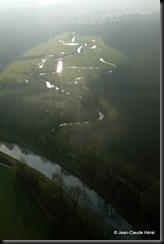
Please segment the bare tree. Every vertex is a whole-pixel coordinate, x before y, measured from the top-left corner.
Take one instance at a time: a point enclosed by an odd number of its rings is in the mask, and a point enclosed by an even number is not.
[[[74,186],[76,187],[71,186],[70,188],[70,192],[73,198],[74,202],[74,206],[76,209],[79,203],[80,200],[82,206],[85,207],[83,206],[87,207],[89,203],[89,198],[85,191],[79,186]]]
[[[103,199],[99,199],[98,202],[98,210],[99,214],[103,217],[106,217],[108,215],[109,209],[109,205],[107,201],[104,200],[106,199],[101,198]]]
[[[82,192],[82,191],[81,187],[77,186],[75,187],[71,186],[70,189],[70,191],[73,197],[74,203],[74,207],[77,208],[78,203],[80,196]]]
[[[63,169],[61,168],[59,169],[55,172],[52,174],[52,179],[54,183],[58,185],[59,189],[59,193],[61,198],[62,198],[62,194],[64,185],[63,174]]]

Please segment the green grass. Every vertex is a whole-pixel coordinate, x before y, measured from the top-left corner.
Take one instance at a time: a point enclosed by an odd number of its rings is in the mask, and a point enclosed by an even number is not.
[[[55,125],[57,127],[60,123],[64,123],[84,121],[94,121],[97,107],[90,104],[94,99],[89,90],[84,89],[89,83],[89,81],[95,81],[98,74],[102,71],[112,67],[100,61],[101,58],[110,63],[117,65],[122,62],[129,62],[130,60],[128,56],[121,52],[104,44],[100,36],[81,36],[77,35],[75,40],[79,45],[83,45],[87,41],[88,45],[82,49],[81,53],[64,59],[64,70],[59,74],[55,74],[51,73],[55,70],[55,57],[62,56],[61,52],[68,54],[76,51],[78,46],[70,46],[62,45],[61,39],[67,43],[71,42],[72,36],[68,33],[63,33],[53,38],[40,44],[34,48],[27,51],[21,56],[28,59],[15,61],[0,73],[0,80],[5,79],[12,83],[14,79],[18,82],[28,80],[39,86],[35,89],[41,88],[37,94],[31,90],[22,97],[16,99],[17,95],[12,98],[8,97],[4,98],[5,94],[14,92],[14,89],[4,87],[0,89],[0,96],[4,96],[0,106],[2,113],[8,118],[4,122],[5,126],[7,120],[9,127],[13,124],[9,121],[23,121],[20,126],[16,126],[17,130],[22,126],[22,131],[27,128],[31,131],[31,118],[35,121],[33,130],[40,128],[40,135],[38,131],[38,138],[44,130],[44,134],[49,136],[51,143],[56,140],[55,135],[48,134]],[[100,96],[99,99],[101,112],[105,113],[105,119],[101,121],[95,121],[93,128],[91,123],[83,125],[73,125],[71,130],[67,127],[62,129],[58,132],[59,138],[63,133],[68,134],[75,132],[79,131],[79,138],[86,136],[85,143],[92,146],[93,141],[97,141],[98,146],[106,149],[110,148],[115,153],[122,152],[122,155],[129,155],[128,160],[132,160],[142,158],[142,165],[147,165],[153,172],[154,162],[149,166],[149,159],[152,160],[146,152],[153,148],[158,152],[157,136],[159,124],[153,122],[158,117],[158,113],[151,117],[152,111],[157,111],[157,109],[150,106],[159,103],[153,103],[149,97],[142,98],[142,105],[138,99],[139,93],[132,93],[120,91],[101,91],[101,88],[98,92]],[[37,55],[42,55],[46,57],[49,55],[55,55],[48,57],[43,69],[38,69],[38,64],[43,58],[37,58]],[[50,90],[46,88],[46,79],[61,89],[58,91]],[[69,66],[88,67],[92,66],[100,68],[95,70],[85,69],[70,69]],[[30,76],[33,72],[35,75],[43,72],[47,73],[42,77],[45,81],[40,81],[34,76]],[[9,107],[9,114],[15,113],[10,120],[3,109]],[[81,102],[76,96],[81,96],[86,98],[86,103]],[[95,130],[94,125],[99,129],[95,135],[89,136]],[[81,78],[75,84],[77,77]],[[13,105],[15,100],[18,105]],[[14,112],[14,106],[18,108]],[[49,110],[54,113],[46,113]],[[26,88],[30,85],[27,82]],[[61,93],[62,89],[66,93]],[[97,48],[92,49],[93,45]],[[66,92],[71,94],[69,97]],[[149,100],[151,104],[147,104]],[[156,160],[155,155],[153,160]],[[155,134],[155,141],[153,140]]]
[[[153,92],[132,91],[120,90],[115,90],[105,89],[100,91],[100,95],[104,98],[107,103],[111,102],[117,109],[119,115],[115,121],[110,126],[106,127],[106,137],[108,138],[108,142],[107,147],[110,147],[117,154],[121,153],[122,157],[123,157],[130,162],[137,160],[140,162],[140,167],[151,174],[159,179],[160,165],[160,158],[159,160],[160,150],[159,152],[160,146],[159,144],[160,140],[160,129],[159,102],[160,98],[159,93]]]
[[[113,63],[116,65],[121,62],[129,61],[130,60],[128,56],[121,52],[104,44],[101,37],[95,37],[93,42],[93,37],[89,36],[77,36],[74,42],[79,44],[77,46],[63,45],[62,40],[66,44],[71,42],[70,33],[62,33],[54,38],[40,44],[34,48],[27,51],[22,54],[22,58],[28,58],[25,60],[19,60],[12,63],[0,74],[0,80],[7,79],[15,80],[19,82],[28,79],[32,79],[29,74],[37,74],[41,73],[46,72],[47,77],[52,82],[56,79],[60,81],[64,79],[67,80],[73,80],[79,76],[86,78],[87,74],[94,76],[98,71],[102,69],[109,69],[113,67],[108,64],[101,62],[99,58],[103,58],[106,62]],[[84,44],[87,40],[88,45],[82,49],[80,55],[77,54],[70,57],[64,59],[64,68],[62,73],[54,75],[50,74],[47,74],[47,72],[55,72],[55,58],[63,57],[69,54],[75,53],[78,47]],[[99,70],[95,70],[85,69],[87,70],[77,69],[71,70],[73,69],[68,68],[72,66],[85,67],[98,67]],[[46,57],[46,62],[43,68],[39,70],[38,64]],[[37,58],[38,55],[43,55],[43,58]],[[91,48],[96,45],[96,50]]]
[[[71,42],[70,34],[68,33],[63,33],[51,39],[36,46],[36,47],[25,52],[24,53],[22,56],[25,57],[30,56],[43,54],[48,55],[52,55],[57,56],[61,55],[61,52],[64,52],[64,54],[68,54],[74,52],[72,51],[76,51],[76,46],[62,45],[63,44],[59,41],[61,40],[67,43]]]
[[[1,194],[0,201],[0,239],[3,240],[21,240],[19,239],[26,240],[34,239],[42,240],[47,238],[47,234],[48,224],[45,218],[43,213],[38,206],[38,205],[23,183],[23,182],[16,179],[13,167],[8,167],[0,165],[0,190]]]
[[[0,164],[0,187],[2,200],[0,202],[0,234],[1,240],[56,240],[61,239],[59,240],[84,239],[96,239],[104,236],[98,229],[96,225],[92,220],[89,214],[78,206],[76,210],[74,207],[73,200],[68,193],[63,190],[62,199],[59,196],[58,186],[49,180],[43,175],[30,167],[17,161],[11,168]],[[8,156],[2,153],[0,156],[0,160],[9,160],[14,162],[15,160]],[[40,205],[42,205],[42,212],[40,209]],[[45,220],[45,213],[47,217]]]
[[[84,88],[91,79],[95,79],[97,74],[103,69],[107,69],[111,66],[100,61],[101,58],[108,62],[114,62],[118,63],[124,60],[126,61],[130,59],[124,54],[105,45],[100,37],[82,36],[77,36],[75,42],[80,44],[77,46],[69,46],[62,45],[61,40],[67,43],[71,41],[70,33],[64,33],[54,38],[47,41],[28,51],[23,54],[21,59],[10,64],[0,75],[0,80],[4,89],[7,80],[9,84],[10,92],[14,92],[13,87],[11,90],[12,84],[19,86],[20,82],[24,84],[24,88],[26,92],[30,84],[37,85],[36,89],[40,89],[40,91],[43,96],[39,97],[30,90],[32,93],[32,97],[29,92],[24,95],[21,105],[25,104],[25,111],[30,102],[30,108],[29,113],[33,114],[36,107],[42,111],[41,107],[45,109],[45,111],[51,109],[58,118],[61,118],[61,123],[68,122],[75,122],[92,120],[95,118],[97,106],[91,106],[92,96],[87,97],[90,92]],[[60,74],[54,74],[55,68],[55,56],[62,56],[61,52],[69,53],[76,52],[78,46],[83,45],[88,40],[88,44],[80,54],[81,55],[76,54],[63,60],[64,68]],[[59,91],[51,91],[46,88],[46,80],[59,87]],[[113,105],[109,105],[109,109],[107,108],[108,104],[104,101],[102,105],[106,104],[105,106],[112,118],[114,118],[114,114],[116,110]],[[46,114],[43,119],[36,122],[36,123],[45,125],[45,129],[47,121],[52,121],[52,113],[49,120],[49,114]],[[98,69],[70,69],[70,65],[82,67],[84,66],[89,68],[90,66],[98,67]],[[41,69],[37,65],[46,58],[45,66]],[[80,96],[87,98],[85,103],[80,101],[76,96]],[[96,50],[90,48],[94,46],[92,45],[97,45]],[[112,58],[115,53],[117,57],[117,60]],[[99,52],[104,52],[102,57],[102,53],[98,58]],[[38,58],[37,55],[41,55],[46,56]],[[1,88],[0,95],[4,94]],[[41,73],[45,73],[45,75],[38,75]],[[5,102],[9,103],[8,98]],[[52,97],[49,92],[53,93]],[[56,118],[54,115],[53,122]],[[25,83],[28,79],[29,83]],[[53,56],[47,56],[49,55],[55,55]],[[43,99],[45,95],[46,99]],[[89,112],[87,108],[91,110]]]
[[[100,72],[104,73],[109,69],[115,69],[112,65],[101,62],[100,58],[115,65],[130,61],[129,57],[121,52],[104,44],[101,37],[81,36],[77,36],[75,42],[78,42],[80,47],[88,40],[88,45],[82,49],[81,53],[64,59],[64,70],[59,74],[52,73],[55,69],[55,58],[63,57],[76,51],[78,46],[61,45],[60,39],[66,42],[71,42],[71,37],[69,33],[62,33],[56,37],[40,44],[24,53],[22,57],[27,59],[21,59],[9,65],[4,71],[0,73],[0,82],[5,79],[11,83],[15,80],[18,84],[22,81],[28,80],[38,85],[39,91],[35,92],[31,90],[23,96],[7,96],[1,100],[0,107],[2,128],[7,128],[7,132],[14,132],[18,141],[25,138],[26,142],[29,138],[37,144],[42,135],[47,136],[51,150],[59,145],[67,152],[72,152],[82,158],[87,157],[87,153],[98,155],[92,162],[102,162],[101,151],[108,154],[114,154],[120,158],[132,163],[134,161],[139,162],[139,166],[149,173],[158,177],[159,173],[159,162],[158,158],[159,140],[159,124],[157,120],[159,106],[158,102],[159,94],[155,96],[151,94],[140,94],[140,92],[125,91],[121,90],[101,89],[101,84],[98,93],[101,112],[105,113],[105,118],[101,121],[96,121],[94,111],[98,106],[89,107],[90,103],[94,101],[93,91],[83,89],[91,81],[95,81]],[[36,205],[31,202],[31,197],[25,194],[24,186],[16,182],[12,170],[1,166],[0,179],[0,188],[2,192],[2,197],[5,201],[0,200],[0,208],[6,210],[1,213],[0,220],[0,232],[4,240],[7,229],[11,238],[20,234],[18,230],[21,230],[21,238],[31,235],[35,238],[40,233],[38,229],[30,224],[30,219],[33,219],[32,214],[38,215],[37,219],[41,219],[39,210],[35,211]],[[52,89],[47,89],[45,83],[46,79],[67,92],[71,92],[71,97]],[[92,123],[68,126],[58,129],[58,124],[60,123],[92,120]],[[4,82],[3,86],[0,90],[0,96],[4,96],[8,92],[14,93],[14,89],[7,89]],[[44,58],[48,58],[43,69],[39,69],[38,65]],[[45,80],[40,82],[35,76],[43,72],[47,73],[41,77]],[[78,95],[84,96],[86,102],[82,104],[76,97]],[[77,166],[77,173],[82,169],[73,162],[71,166],[73,172]],[[101,172],[97,169],[95,180],[95,186],[100,187],[96,180]],[[27,216],[22,209],[30,209],[34,210]],[[84,174],[89,172],[88,167],[90,162],[86,161],[86,167]],[[56,126],[57,130],[54,134],[49,133]],[[82,77],[77,84],[74,83],[77,77]],[[94,70],[89,69],[90,66],[99,68]],[[71,66],[80,67],[76,69],[69,68]],[[37,228],[43,229],[44,229],[44,224]],[[37,55],[43,55],[43,57],[37,58]],[[79,69],[81,67],[89,67],[86,69]],[[52,113],[47,113],[46,110],[51,110]],[[37,220],[34,220],[35,226],[37,226]],[[8,175],[11,176],[7,184]],[[16,218],[18,223],[13,223]],[[96,49],[90,48],[96,45]],[[34,77],[29,75],[34,73]],[[94,173],[94,167],[91,173]],[[13,229],[10,227],[16,225]],[[9,137],[13,138],[10,133]],[[6,194],[6,189],[9,189]],[[44,232],[41,231],[44,237]],[[24,224],[23,219],[26,220]]]

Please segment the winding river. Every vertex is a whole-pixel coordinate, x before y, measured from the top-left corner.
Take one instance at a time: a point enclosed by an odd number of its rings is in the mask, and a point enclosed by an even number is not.
[[[47,82],[44,78],[44,75],[47,73],[40,73],[38,77],[38,79],[45,83],[47,88],[51,89],[54,88],[57,90],[59,90],[59,88],[55,86],[48,81]],[[62,72],[63,68],[63,58],[60,57],[60,58],[54,60],[57,62],[56,71],[52,73],[54,73],[54,74],[58,73],[58,74]],[[82,49],[88,45],[86,41],[83,45],[79,46],[74,54],[69,54],[64,57],[65,58],[67,58],[74,55],[79,54],[81,53]],[[88,122],[90,121],[85,121],[86,122],[63,123],[58,126],[60,127],[73,125],[84,124],[90,123]],[[38,63],[39,70],[40,68],[41,70],[44,66],[48,58],[54,56],[52,55],[48,55],[46,58],[42,59],[40,63]],[[73,69],[99,69],[99,67],[81,67],[73,66],[69,66],[66,68]],[[79,45],[79,43],[75,43],[75,37],[74,35],[70,43],[65,43],[65,42],[61,40],[58,42],[63,43],[60,45]],[[99,118],[96,120],[100,120],[104,119],[104,114],[97,109]],[[78,77],[76,78],[75,79],[75,85],[77,82],[77,80],[84,78],[82,77]],[[63,90],[62,91],[67,95],[71,95],[71,94]],[[94,46],[90,49],[94,49],[98,46]],[[82,99],[84,97],[79,96],[76,98],[80,98]],[[108,63],[106,62],[103,60],[104,63]],[[82,88],[85,89],[86,89],[86,87]],[[102,61],[101,58],[100,61]],[[62,53],[64,53],[63,51]],[[110,64],[109,62],[108,64]]]
[[[76,177],[69,172],[63,174],[63,178],[65,187],[65,190],[71,194],[70,190],[72,186],[73,187],[79,186],[86,195],[88,199],[86,203],[82,197],[79,203],[82,207],[87,208],[87,211],[93,216],[98,225],[103,231],[105,235],[106,239],[110,239],[110,234],[116,231],[126,231],[133,230],[133,227],[112,205],[107,203],[102,197],[89,187],[77,177]],[[48,178],[52,180],[53,173],[59,170],[64,169],[60,165],[41,156],[37,155],[30,150],[21,146],[14,144],[10,143],[0,142],[0,151],[6,154],[23,162],[25,162],[30,166],[42,173]],[[117,235],[116,237],[117,239],[126,240],[130,239],[131,240],[139,240],[141,236],[137,235],[130,235]]]
[[[86,195],[88,200],[87,202],[81,197],[79,204],[83,207],[88,209],[89,213],[94,217],[97,223],[100,228],[104,232],[105,238],[110,240],[111,232],[112,234],[116,231],[126,231],[133,230],[133,226],[110,204],[106,203],[106,201],[92,189],[90,188],[83,182],[78,178],[73,175],[69,172],[63,175],[63,178],[66,191],[67,191],[71,194],[70,190],[72,186],[73,187],[79,186]],[[41,156],[37,155],[28,149],[18,145],[4,142],[0,142],[0,151],[6,154],[23,162],[25,162],[30,166],[42,173],[48,178],[52,180],[53,173],[58,171],[62,169],[62,167],[54,162],[46,159]],[[115,235],[116,239],[125,240],[139,240],[141,236],[137,235],[131,235],[126,234],[122,235]],[[60,89],[49,82],[41,78],[47,73],[40,73],[38,77],[41,81],[45,82],[47,88],[53,88],[57,90]],[[63,68],[63,63],[62,58],[57,58],[57,67],[55,73],[61,73]],[[54,55],[49,55],[38,64],[39,69],[43,69],[48,57]],[[88,44],[85,43],[77,48],[76,54],[80,54],[82,50]],[[79,67],[73,66],[68,68],[79,68],[90,69],[94,68],[98,69],[100,67]],[[99,116],[98,120],[102,120],[104,118],[104,114],[97,110]],[[68,45],[78,45],[75,42],[75,36],[73,36],[72,41]],[[59,126],[63,126],[75,124],[81,124],[78,122],[76,123],[62,124]],[[104,59],[100,59],[100,61],[105,63]],[[96,45],[92,47],[93,51],[96,47]],[[114,64],[108,63],[112,66],[116,67]],[[62,40],[61,39],[62,44],[66,45]],[[87,122],[82,123],[89,123],[89,121],[85,121]],[[82,77],[78,78],[81,79]]]

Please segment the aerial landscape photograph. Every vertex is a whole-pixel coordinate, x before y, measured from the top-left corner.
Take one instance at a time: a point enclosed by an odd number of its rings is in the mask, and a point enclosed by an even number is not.
[[[0,193],[0,240],[5,242],[26,240],[35,241],[94,242],[98,241],[105,242],[162,242],[162,201],[161,190],[162,186],[161,147],[161,17],[159,0],[0,0]]]

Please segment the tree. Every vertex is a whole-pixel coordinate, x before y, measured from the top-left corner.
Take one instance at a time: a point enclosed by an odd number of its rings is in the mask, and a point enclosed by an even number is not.
[[[52,178],[53,182],[57,184],[59,187],[59,192],[61,199],[62,197],[63,187],[64,187],[63,172],[64,172],[62,168],[58,169],[57,170],[57,171],[53,173]]]
[[[74,204],[75,209],[76,209],[79,203],[79,201],[81,201],[81,205],[84,207],[86,207],[87,206],[89,202],[89,198],[85,191],[79,186],[71,186],[70,189],[69,188],[71,194],[73,198]]]
[[[71,186],[70,190],[73,197],[75,210],[77,208],[79,199],[82,192],[82,191],[81,187],[77,186],[74,186],[76,187]]]
[[[105,199],[101,198],[99,198],[98,203],[98,212],[100,213],[97,213],[101,215],[99,216],[106,217],[108,214],[110,205],[109,204]]]

